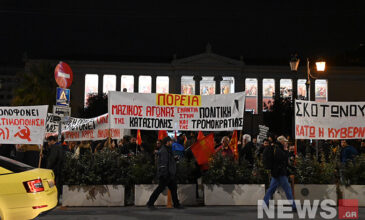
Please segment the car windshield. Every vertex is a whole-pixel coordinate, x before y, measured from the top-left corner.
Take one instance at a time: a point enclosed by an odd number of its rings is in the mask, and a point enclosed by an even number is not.
[[[0,156],[0,166],[15,173],[17,173],[33,169],[35,168],[28,165],[12,159],[6,157]]]

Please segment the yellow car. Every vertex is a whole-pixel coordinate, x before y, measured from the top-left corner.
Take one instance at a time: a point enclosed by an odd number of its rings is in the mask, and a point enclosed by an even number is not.
[[[54,208],[57,204],[58,201],[57,196],[57,189],[54,180],[54,174],[52,170],[35,168],[8,158],[0,156],[0,214],[1,220],[6,220],[31,219],[36,218],[39,214]]]

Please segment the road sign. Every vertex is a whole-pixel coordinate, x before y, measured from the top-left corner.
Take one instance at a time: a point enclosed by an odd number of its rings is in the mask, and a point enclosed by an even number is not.
[[[56,101],[56,105],[59,106],[69,106],[70,102],[70,91],[69,89],[65,89],[57,87],[59,88],[57,88]]]
[[[53,108],[53,112],[54,114],[58,114],[62,116],[60,117],[67,117],[71,116],[71,108],[66,106],[58,106],[54,105]]]
[[[55,70],[55,79],[58,85],[62,88],[67,88],[70,86],[71,86],[73,78],[73,74],[71,69],[69,65],[66,63],[61,61],[56,67]]]

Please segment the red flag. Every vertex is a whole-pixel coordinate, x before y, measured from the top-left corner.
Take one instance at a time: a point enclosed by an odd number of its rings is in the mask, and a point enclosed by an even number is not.
[[[168,136],[167,131],[165,130],[159,130],[158,135],[158,140],[161,140]]]
[[[138,128],[137,135],[137,136],[136,140],[137,138],[136,142],[138,146],[139,144],[139,147],[142,143],[141,134],[139,129]]]
[[[238,143],[237,130],[233,130],[235,131],[233,132],[232,137],[230,141],[229,146],[232,151],[234,155],[235,160],[238,160],[239,156],[238,149]]]
[[[214,152],[214,134],[212,133],[210,134],[202,139],[203,140],[198,140],[197,142],[192,145],[191,149],[196,159],[198,164],[200,165],[203,170],[208,168],[208,165],[209,159]]]
[[[201,132],[203,131],[199,131],[197,138],[197,141],[200,141],[201,140],[205,137],[203,133]]]

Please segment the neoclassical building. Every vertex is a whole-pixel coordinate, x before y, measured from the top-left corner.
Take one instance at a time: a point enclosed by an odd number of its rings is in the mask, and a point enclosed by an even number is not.
[[[152,93],[200,94],[204,95],[229,93],[246,91],[246,111],[253,113],[250,119],[246,120],[247,126],[251,132],[257,131],[257,125],[262,123],[262,114],[272,102],[274,96],[281,96],[302,99],[306,99],[306,85],[307,71],[305,63],[301,63],[297,72],[290,71],[289,63],[285,66],[250,65],[241,60],[232,59],[213,53],[209,45],[204,53],[180,59],[174,57],[169,63],[115,62],[62,60],[70,65],[74,74],[74,78],[71,88],[71,104],[73,115],[81,107],[85,105],[89,94],[96,93],[106,93],[110,90],[133,92]],[[325,72],[320,73],[311,65],[311,73],[319,78],[311,79],[310,94],[310,99],[323,102],[330,101],[365,101],[365,67],[340,67],[327,65]],[[29,60],[26,64],[26,70],[32,64],[46,60]],[[59,61],[47,60],[56,66]]]

